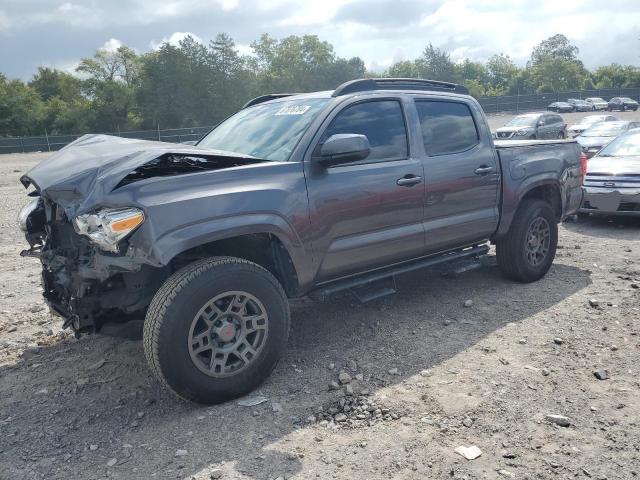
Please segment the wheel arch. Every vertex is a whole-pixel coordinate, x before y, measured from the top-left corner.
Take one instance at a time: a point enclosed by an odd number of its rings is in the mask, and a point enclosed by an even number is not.
[[[297,296],[307,280],[303,275],[312,271],[312,256],[292,226],[282,216],[267,212],[210,219],[204,222],[185,225],[164,234],[151,243],[149,255],[155,266],[170,266],[170,271],[207,256],[233,256],[254,262],[270,271],[281,282],[288,296]]]
[[[289,297],[300,296],[301,287],[296,266],[292,257],[285,243],[280,236],[272,232],[264,231],[227,236],[209,241],[181,250],[167,261],[171,271],[177,271],[185,266],[204,258],[222,256],[237,257],[254,263],[264,268],[272,274],[280,283]]]
[[[525,186],[509,201],[514,203],[506,211],[503,206],[501,221],[497,231],[492,237],[490,241],[494,242],[508,233],[517,211],[524,199],[539,199],[547,202],[551,205],[557,221],[560,222],[563,216],[562,189],[558,181],[554,179],[546,178],[531,182]]]
[[[562,218],[562,199],[560,186],[554,182],[547,182],[539,185],[532,186],[527,190],[524,193],[519,199],[519,203],[526,199],[539,199],[545,201],[551,205],[558,221]]]

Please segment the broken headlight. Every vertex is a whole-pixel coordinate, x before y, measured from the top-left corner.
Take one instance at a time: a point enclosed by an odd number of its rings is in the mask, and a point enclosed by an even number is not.
[[[40,198],[36,198],[32,200],[22,208],[18,215],[18,220],[19,226],[22,231],[26,233],[28,231],[28,227],[27,222],[29,217],[37,208],[40,202]]]
[[[118,253],[118,243],[136,229],[144,220],[144,213],[139,209],[131,207],[132,208],[108,209],[104,209],[95,213],[79,215],[73,221],[73,225],[76,232],[87,237],[96,245],[103,250]]]

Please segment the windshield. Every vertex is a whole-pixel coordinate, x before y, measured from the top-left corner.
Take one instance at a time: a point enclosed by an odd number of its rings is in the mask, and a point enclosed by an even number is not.
[[[535,126],[537,122],[538,117],[534,116],[520,116],[514,118],[505,125],[508,126]]]
[[[293,149],[312,121],[329,100],[328,98],[306,98],[297,100],[270,102],[257,105],[240,111],[220,124],[197,144],[201,147],[230,151],[272,161],[287,161]]]
[[[604,102],[604,100],[602,98],[598,97],[594,97],[586,99],[589,102]]]
[[[624,131],[625,125],[613,125],[609,122],[595,125],[584,132],[582,136],[588,137],[611,136],[616,136],[620,133]]]
[[[598,155],[599,157],[606,156],[640,156],[640,132],[636,132],[618,137],[602,149]]]

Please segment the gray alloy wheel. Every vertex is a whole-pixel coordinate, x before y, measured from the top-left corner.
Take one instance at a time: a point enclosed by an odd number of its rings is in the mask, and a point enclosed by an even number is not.
[[[264,346],[268,337],[269,319],[266,309],[260,300],[247,292],[239,291],[228,291],[220,294],[211,299],[200,309],[191,322],[188,340],[189,354],[195,366],[206,375],[219,378],[233,376],[247,367],[258,355]]]
[[[543,217],[537,217],[530,223],[526,236],[526,255],[528,263],[533,267],[537,267],[545,261],[549,252],[550,241],[551,237],[549,222]]]

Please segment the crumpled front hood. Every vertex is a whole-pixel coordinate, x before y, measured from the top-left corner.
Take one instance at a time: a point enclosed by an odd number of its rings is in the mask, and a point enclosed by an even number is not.
[[[63,207],[69,216],[79,214],[95,205],[118,185],[121,180],[135,169],[165,154],[192,155],[206,155],[234,160],[243,159],[260,161],[250,156],[219,150],[209,150],[187,145],[124,138],[105,135],[85,135],[50,156],[21,177],[21,181],[27,188],[31,183],[36,187],[42,196],[50,198]]]

